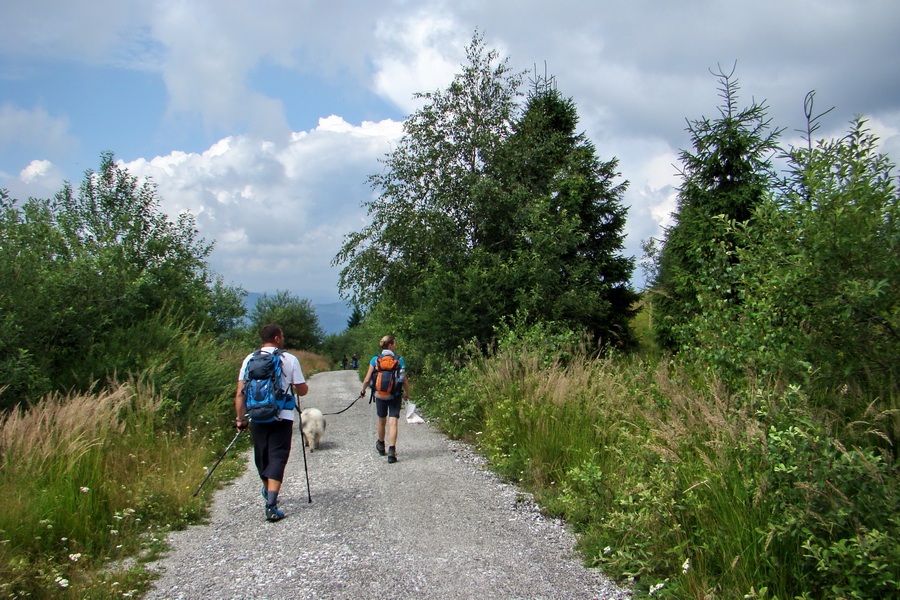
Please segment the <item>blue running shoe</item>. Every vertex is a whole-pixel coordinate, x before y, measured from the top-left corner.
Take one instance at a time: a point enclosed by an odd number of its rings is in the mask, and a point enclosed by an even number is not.
[[[266,521],[273,522],[278,521],[285,517],[285,514],[277,508],[277,505],[267,505],[265,509]]]

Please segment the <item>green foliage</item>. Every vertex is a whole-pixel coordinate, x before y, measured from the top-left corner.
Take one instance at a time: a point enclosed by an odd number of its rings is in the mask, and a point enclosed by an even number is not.
[[[891,410],[888,400],[897,395],[900,318],[900,208],[892,163],[877,151],[876,139],[865,130],[863,121],[855,121],[847,137],[790,153],[792,179],[779,197],[758,207],[751,226],[729,223],[729,232],[746,240],[736,252],[739,265],[731,269],[734,288],[725,289],[709,275],[700,279],[705,286],[700,294],[702,312],[684,326],[699,341],[689,354],[734,379],[747,369],[761,376],[781,376],[792,382],[810,385],[817,402],[851,420],[859,419],[875,398],[879,410]],[[728,261],[722,251],[719,265]]]
[[[320,347],[324,337],[324,333],[318,321],[318,316],[312,303],[309,299],[302,299],[287,291],[279,291],[273,296],[263,295],[258,301],[249,315],[249,320],[251,324],[251,334],[258,331],[266,324],[277,323],[282,327],[286,340],[285,344],[292,348],[308,350],[314,350]]]
[[[471,246],[474,227],[470,190],[481,174],[500,140],[508,133],[521,76],[510,73],[506,60],[498,61],[497,51],[486,51],[481,35],[476,34],[466,50],[468,62],[446,90],[415,94],[427,103],[404,122],[405,134],[394,151],[385,158],[386,171],[369,179],[380,195],[367,204],[372,223],[362,230],[351,234],[335,259],[335,264],[346,264],[340,274],[340,288],[350,296],[354,305],[367,309],[378,301],[387,301],[409,311],[405,301],[409,292],[428,278],[430,261],[441,255],[443,265],[462,259]]]
[[[484,272],[484,289],[503,290],[489,295],[493,317],[485,323],[492,328],[506,315],[521,312],[540,320],[560,322],[588,332],[596,341],[625,348],[634,343],[629,325],[636,296],[628,285],[634,261],[621,255],[626,210],[620,203],[627,183],[615,184],[617,161],[599,162],[593,145],[581,134],[576,133],[578,118],[574,101],[562,97],[550,82],[537,82],[512,135],[501,144],[483,182],[476,189],[476,208],[484,214],[479,220],[482,252],[473,256],[469,268]],[[490,331],[474,331],[479,338],[486,339]]]
[[[573,329],[584,330],[601,343],[626,347],[634,341],[628,325],[636,297],[628,284],[634,261],[621,255],[626,208],[620,204],[626,183],[617,183],[617,160],[598,161],[593,145],[576,130],[578,118],[573,100],[563,98],[549,81],[538,81],[524,108],[515,103],[521,81],[493,51],[487,51],[477,32],[467,50],[468,62],[446,90],[420,95],[430,102],[408,119],[400,146],[386,158],[386,171],[370,179],[380,196],[369,203],[372,225],[350,235],[334,263],[344,264],[339,287],[358,305],[385,304],[387,313],[406,322],[392,325],[426,355],[448,354],[471,339],[487,347],[496,327],[505,316],[520,312],[535,323],[541,320],[560,322]]]
[[[363,313],[358,306],[354,306],[351,314],[347,321],[346,329],[352,329],[361,325],[364,317]]]
[[[756,207],[766,196],[774,179],[769,160],[776,148],[777,130],[771,130],[764,105],[753,103],[746,109],[738,110],[736,96],[739,87],[730,75],[719,73],[724,104],[717,119],[700,119],[689,123],[694,152],[681,151],[683,182],[679,190],[675,224],[666,231],[664,245],[659,254],[652,286],[656,295],[654,326],[658,341],[666,349],[680,351],[697,343],[690,330],[682,325],[701,312],[699,296],[711,285],[724,292],[725,297],[731,298],[734,276],[729,267],[736,265],[737,257],[734,251],[741,243],[728,229],[729,223],[745,223],[750,220]]]
[[[474,441],[497,471],[534,491],[545,511],[565,518],[578,531],[579,545],[587,560],[612,575],[631,580],[637,595],[670,598],[886,598],[899,593],[897,573],[900,532],[898,472],[890,456],[863,444],[867,436],[828,423],[797,386],[781,389],[750,384],[729,393],[715,378],[672,362],[648,363],[622,356],[600,361],[572,356],[565,366],[515,339],[528,338],[520,332],[493,357],[476,357],[429,388],[428,413],[453,435]]]
[[[900,492],[894,467],[876,452],[865,448],[847,448],[837,439],[827,433],[821,424],[802,414],[772,413],[769,418],[767,462],[771,469],[762,485],[773,513],[768,525],[770,543],[794,550],[802,546],[802,555],[798,558],[811,587],[826,592],[829,597],[883,598],[893,596],[900,588],[900,543],[896,535],[900,526]]]
[[[113,346],[134,357],[135,339],[119,344],[125,331],[153,328],[161,312],[185,329],[210,331],[224,337],[243,313],[240,301],[244,291],[213,280],[204,261],[212,247],[198,237],[192,216],[183,213],[173,223],[160,211],[154,185],[140,182],[114,163],[113,154],[102,154],[100,171],[88,171],[77,192],[68,184],[51,200],[32,199],[20,204],[0,192],[0,308],[0,363],[6,367],[6,389],[0,391],[0,409],[33,400],[54,389],[86,390],[115,372],[139,372],[145,366],[108,353]]]
[[[168,353],[142,375],[98,393],[48,396],[28,409],[23,404],[0,417],[0,493],[5,499],[0,515],[0,597],[65,598],[111,598],[144,590],[150,577],[138,567],[131,569],[115,568],[118,560],[159,551],[166,530],[197,522],[203,515],[208,498],[192,496],[205,474],[204,470],[227,443],[238,360],[222,360],[219,343],[210,336],[167,336]],[[243,466],[228,460],[215,472],[220,481]],[[196,396],[185,411],[175,404],[173,393],[183,397]]]

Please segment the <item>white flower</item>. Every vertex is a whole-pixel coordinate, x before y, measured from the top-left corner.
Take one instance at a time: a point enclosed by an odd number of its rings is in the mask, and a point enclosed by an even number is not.
[[[603,554],[606,555],[610,554],[612,552],[612,548],[609,546],[608,546],[603,549]]]
[[[59,586],[63,588],[67,588],[69,585],[69,580],[62,577],[56,577],[55,581]]]
[[[654,595],[664,587],[664,583],[660,583],[650,587],[649,591],[649,595]]]
[[[120,531],[113,529],[111,531],[110,529],[110,534],[113,535],[118,535]]]
[[[86,494],[90,492],[90,488],[86,487],[80,487],[80,489],[81,493]]]
[[[690,558],[687,558],[684,562],[682,566],[683,575],[684,574],[685,574],[689,571],[690,567]]]
[[[73,554],[69,554],[69,558],[72,562],[76,562],[82,557],[82,553],[75,553]]]

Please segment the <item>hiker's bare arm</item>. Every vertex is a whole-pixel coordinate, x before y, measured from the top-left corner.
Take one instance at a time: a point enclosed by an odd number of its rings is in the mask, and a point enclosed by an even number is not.
[[[235,400],[236,419],[239,420],[244,419],[246,415],[246,401],[243,393],[242,392],[244,382],[239,380],[238,382]]]
[[[370,364],[366,375],[363,381],[362,390],[360,394],[360,397],[364,396],[368,387],[375,367]]]
[[[293,384],[294,390],[298,396],[304,396],[308,393],[309,389],[308,384],[304,382],[300,384]]]

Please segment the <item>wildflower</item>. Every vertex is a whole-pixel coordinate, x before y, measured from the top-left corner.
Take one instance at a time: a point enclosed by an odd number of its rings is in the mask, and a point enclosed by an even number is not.
[[[75,553],[73,554],[69,554],[69,558],[72,562],[76,562],[82,557],[82,553]]]
[[[56,583],[61,587],[66,589],[69,585],[69,580],[64,578],[60,576],[55,579],[55,583]]]
[[[684,562],[682,566],[682,570],[683,574],[685,574],[689,571],[690,567],[690,558],[687,558]]]
[[[118,535],[119,533],[119,531],[115,529],[111,529],[113,530],[110,530],[110,535]]]
[[[654,595],[664,587],[664,583],[660,583],[650,587],[649,591],[649,595]]]
[[[68,538],[67,537],[63,537],[59,539],[61,540],[60,541],[64,542],[68,541]]]
[[[90,492],[90,488],[82,486],[80,489],[81,493],[86,494]]]
[[[612,548],[610,546],[606,546],[603,550],[603,554],[606,555],[610,554],[612,552]]]

